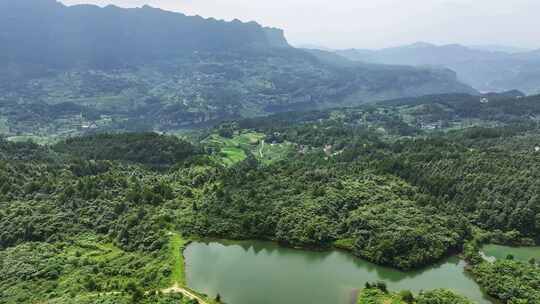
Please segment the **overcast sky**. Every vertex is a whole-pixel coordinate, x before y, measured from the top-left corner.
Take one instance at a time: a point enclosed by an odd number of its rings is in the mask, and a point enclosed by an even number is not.
[[[256,21],[266,26],[272,26],[284,29],[288,40],[294,45],[310,44],[335,48],[379,48],[399,45],[422,41],[440,44],[451,43],[458,43],[470,45],[483,45],[494,44],[528,48],[540,48],[540,0],[60,0],[66,4],[94,3],[101,6],[109,4],[113,4],[124,7],[137,7],[145,4],[187,14],[229,20],[236,18],[245,21]]]

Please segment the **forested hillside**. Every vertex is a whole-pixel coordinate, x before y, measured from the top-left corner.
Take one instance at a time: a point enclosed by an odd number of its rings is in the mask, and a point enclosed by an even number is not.
[[[538,200],[540,149],[534,97],[506,108],[516,98],[501,97],[500,102],[489,103],[489,110],[468,110],[458,115],[460,103],[442,103],[452,114],[451,123],[435,128],[426,128],[415,123],[430,111],[410,111],[424,105],[426,99],[373,106],[295,113],[282,113],[267,117],[228,122],[217,127],[179,137],[154,134],[103,134],[65,140],[51,146],[0,141],[0,267],[1,303],[31,302],[47,299],[60,303],[74,297],[84,303],[99,293],[110,300],[143,302],[152,300],[145,291],[164,289],[175,276],[169,252],[179,243],[170,235],[272,240],[286,246],[313,248],[341,248],[375,263],[408,270],[432,264],[450,254],[463,251],[473,267],[470,272],[490,294],[508,303],[534,303],[538,297],[538,265],[514,261],[483,262],[478,256],[478,244],[484,242],[518,245],[538,243],[540,235],[540,204]],[[440,303],[435,300],[455,296],[444,291],[434,291],[417,298],[418,303]],[[532,115],[522,117],[523,110]]]

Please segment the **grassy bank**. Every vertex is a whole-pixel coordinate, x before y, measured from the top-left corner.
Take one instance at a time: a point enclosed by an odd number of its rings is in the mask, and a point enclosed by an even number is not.
[[[172,268],[170,279],[170,285],[186,286],[185,273],[185,266],[184,262],[183,251],[185,247],[189,242],[187,240],[183,239],[181,235],[177,233],[173,233],[170,237],[169,246],[169,263]]]
[[[402,291],[398,293],[388,292],[384,283],[377,283],[364,289],[359,292],[356,303],[359,304],[474,304],[466,298],[456,294],[449,290],[445,289],[437,289],[435,290],[422,292],[415,297],[410,291]]]
[[[386,293],[378,289],[374,288],[366,289],[359,292],[356,304],[408,304],[403,301],[399,295],[395,294]]]

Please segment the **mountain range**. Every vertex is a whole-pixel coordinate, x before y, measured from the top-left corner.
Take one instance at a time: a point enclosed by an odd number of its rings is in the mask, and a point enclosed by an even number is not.
[[[369,63],[420,66],[434,66],[450,68],[456,72],[459,80],[464,82],[481,91],[505,91],[513,89],[517,89],[530,94],[540,93],[540,50],[511,52],[493,51],[502,48],[484,47],[468,47],[458,44],[440,45],[421,42],[410,45],[376,50],[356,49],[340,50],[335,52],[349,59]]]
[[[455,73],[449,69],[436,67],[412,67],[358,63],[329,52],[309,52],[289,46],[282,29],[268,28],[254,22],[245,23],[237,20],[229,22],[161,10],[147,6],[129,9],[112,6],[101,7],[90,5],[66,6],[54,0],[2,0],[0,4],[0,117],[0,132],[4,134],[76,134],[81,128],[91,126],[106,130],[145,129],[169,130],[240,117],[247,117],[291,110],[302,110],[358,104],[386,99],[444,93],[478,93],[473,88],[458,81]]]
[[[248,47],[289,47],[281,30],[263,27],[255,22],[243,23],[239,21],[227,22],[170,12],[147,6],[141,8],[125,9],[110,5],[103,8],[91,5],[66,6],[54,0],[3,0],[0,4],[0,41],[3,46],[0,52],[1,62],[32,64],[39,66],[66,68],[77,66],[96,68],[113,68],[132,63],[138,63],[180,56],[195,51],[239,50]]]

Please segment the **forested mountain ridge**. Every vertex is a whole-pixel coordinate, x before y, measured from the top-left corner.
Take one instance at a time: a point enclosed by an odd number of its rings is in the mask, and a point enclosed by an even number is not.
[[[475,93],[471,88],[457,82],[453,73],[445,70],[422,69],[371,65],[367,66],[337,66],[329,65],[302,51],[290,48],[277,50],[230,52],[199,52],[171,61],[113,70],[72,70],[26,80],[3,82],[0,111],[7,133],[11,135],[78,134],[89,126],[103,130],[173,130],[226,119],[256,116],[275,112],[333,107],[341,105],[354,105],[371,101],[444,92],[460,92]]]
[[[126,9],[113,6],[101,7],[89,5],[66,6],[53,0],[4,0],[0,5],[0,86],[0,132],[12,136],[47,136],[55,134],[62,138],[86,133],[90,130],[111,131],[167,131],[215,123],[223,120],[262,115],[291,110],[304,110],[357,104],[386,99],[455,92],[475,94],[476,90],[459,82],[453,72],[447,69],[379,65],[339,64],[289,46],[282,30],[264,27],[254,22],[244,23],[237,21],[228,22],[171,12],[149,7]]]
[[[457,44],[437,45],[426,43],[416,43],[411,45],[375,50],[352,49],[336,51],[336,53],[350,59],[369,63],[410,65],[415,66],[443,66],[456,71],[460,80],[481,91],[502,91],[514,89],[518,89],[529,94],[540,94],[540,57],[538,51],[525,51],[514,53],[507,53],[499,51],[491,51],[472,48]]]
[[[0,64],[37,66],[45,69],[83,67],[99,69],[104,68],[116,68],[134,64],[146,63],[153,60],[163,60],[170,59],[197,51],[237,50],[252,47],[258,48],[289,47],[281,30],[263,27],[255,22],[243,23],[239,21],[227,22],[170,12],[147,6],[140,8],[126,9],[110,5],[103,8],[90,5],[65,6],[54,0],[4,0],[0,5],[0,26],[2,30],[0,42],[3,46],[0,55]]]

